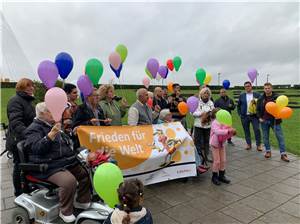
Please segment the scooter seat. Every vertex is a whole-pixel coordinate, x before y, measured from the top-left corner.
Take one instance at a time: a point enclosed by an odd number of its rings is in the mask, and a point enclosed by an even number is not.
[[[41,179],[34,177],[30,175],[27,175],[25,176],[26,180],[27,180],[32,183],[39,185],[41,185],[46,188],[49,189],[54,189],[58,187],[58,186],[46,180]]]

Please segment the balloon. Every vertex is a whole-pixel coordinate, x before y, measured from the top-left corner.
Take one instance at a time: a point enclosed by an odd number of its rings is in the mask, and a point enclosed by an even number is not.
[[[227,111],[222,109],[220,110],[216,113],[216,118],[219,123],[222,124],[229,126],[232,126],[232,117],[230,113]]]
[[[293,113],[293,110],[289,107],[284,107],[279,111],[278,116],[278,118],[285,119],[287,119],[291,117]]]
[[[90,79],[93,84],[93,85],[97,85],[103,73],[103,66],[101,62],[97,59],[96,58],[92,58],[91,60],[90,58],[86,64],[85,68],[85,72]]]
[[[67,96],[64,90],[58,87],[53,87],[46,92],[45,97],[45,103],[47,108],[50,112],[55,122],[59,122],[62,118],[62,114],[67,106],[68,99],[67,101]]]
[[[151,109],[153,106],[153,100],[150,96],[147,102],[147,104]]]
[[[278,97],[277,96],[276,103],[279,107],[280,108],[286,107],[288,105],[288,101],[289,101],[287,96],[283,95],[282,95]]]
[[[189,111],[188,106],[185,102],[180,102],[178,105],[178,110],[181,115],[186,115],[188,112]]]
[[[120,55],[116,52],[112,52],[109,56],[109,62],[111,66],[112,67],[116,70],[120,67],[121,63],[121,59]]]
[[[124,64],[121,64],[119,68],[116,70],[110,65],[111,70],[112,69],[118,79],[120,76],[121,71],[122,69],[122,65]]]
[[[175,69],[176,73],[178,71],[182,63],[182,61],[180,57],[179,56],[175,56],[177,57],[174,57],[173,62]]]
[[[253,83],[256,78],[258,73],[256,69],[252,68],[254,69],[249,69],[248,72],[248,76],[251,82]]]
[[[66,79],[70,73],[73,67],[73,61],[72,56],[65,52],[62,52],[58,54],[55,59],[55,63],[58,69],[59,74],[62,79]]]
[[[204,84],[207,85],[211,82],[212,78],[212,75],[210,73],[206,73],[206,78],[205,76]]]
[[[40,63],[38,67],[38,73],[39,77],[45,86],[49,89],[55,86],[56,81],[59,75],[58,73],[58,69],[56,65],[56,64],[49,60],[45,60]]]
[[[77,85],[79,89],[83,95],[84,96],[88,96],[92,93],[93,87],[92,83],[89,78],[89,77],[85,75],[81,75],[78,80],[77,83]]]
[[[158,81],[161,80],[162,77],[158,74],[157,75],[155,79]]]
[[[266,111],[270,114],[276,118],[278,118],[278,116],[280,109],[278,105],[274,102],[268,102],[265,106]]]
[[[123,181],[123,176],[121,171],[118,166],[112,163],[106,163],[101,164],[98,168],[97,168],[93,177],[93,183],[95,190],[97,193],[104,201],[107,204],[112,208],[113,208],[119,203],[117,190],[119,186]]]
[[[188,105],[189,112],[194,113],[198,107],[199,101],[199,99],[197,98],[198,97],[192,96],[188,98],[187,101],[187,107]]]
[[[224,80],[223,82],[223,86],[226,90],[229,89],[230,85],[230,81],[228,80]]]
[[[206,77],[206,73],[204,69],[201,68],[197,70],[196,73],[196,78],[200,84],[201,85],[205,84],[204,83],[204,81]]]
[[[157,60],[157,59],[152,58],[148,60],[147,65],[148,66],[146,66],[148,70],[151,74],[153,78],[156,78],[156,74],[157,74],[159,68],[159,64]]]
[[[116,52],[118,52],[121,58],[121,62],[124,63],[124,61],[125,61],[127,57],[128,51],[125,45],[121,44],[119,44],[116,48]]]
[[[144,77],[142,81],[144,86],[148,89],[150,84],[150,79],[146,77]]]
[[[146,66],[145,68],[145,72],[147,76],[151,79],[153,79],[152,75],[151,74],[147,68]]]
[[[171,81],[169,84],[168,82],[167,88],[169,92],[173,92],[173,83]]]
[[[172,59],[168,59],[166,63],[169,70],[172,71],[173,71],[174,67]]]
[[[165,79],[167,76],[168,72],[168,68],[166,66],[162,65],[161,65],[158,70],[158,72],[162,79],[163,77]]]

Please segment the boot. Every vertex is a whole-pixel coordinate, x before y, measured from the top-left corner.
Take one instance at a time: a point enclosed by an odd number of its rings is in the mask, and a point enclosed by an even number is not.
[[[213,174],[212,177],[212,183],[216,185],[220,185],[221,184],[218,178],[218,173],[216,172],[211,173]]]
[[[228,184],[230,183],[230,180],[225,177],[225,170],[221,171],[219,171],[219,175],[218,180],[221,182]]]

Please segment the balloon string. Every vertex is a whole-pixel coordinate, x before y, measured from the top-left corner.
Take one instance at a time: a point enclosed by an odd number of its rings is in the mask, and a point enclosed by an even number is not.
[[[123,90],[120,78],[118,78],[121,92],[122,97],[126,96],[124,94],[124,90]]]

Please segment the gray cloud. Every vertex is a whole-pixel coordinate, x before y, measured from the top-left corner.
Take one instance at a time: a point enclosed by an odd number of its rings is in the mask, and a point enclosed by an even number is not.
[[[75,66],[67,81],[76,80],[83,72],[86,61],[93,56],[100,59],[104,65],[104,73],[100,82],[105,84],[114,76],[108,65],[108,56],[119,43],[124,43],[128,48],[129,53],[121,74],[123,83],[133,83],[140,84],[144,75],[144,69],[146,62],[149,58],[156,57],[163,65],[168,58],[172,58],[177,55],[181,56],[183,63],[179,72],[170,74],[168,80],[177,81],[183,84],[195,84],[195,71],[202,66],[213,75],[212,84],[217,84],[217,72],[221,73],[221,79],[229,79],[234,86],[240,84],[247,80],[247,70],[253,67],[258,69],[260,76],[258,80],[260,85],[266,81],[266,74],[271,74],[271,81],[276,84],[283,83],[299,83],[299,3],[171,3],[166,3],[4,3],[3,13],[26,56],[29,63],[20,54],[17,46],[13,46],[13,42],[7,29],[3,29],[3,56],[7,58],[3,63],[3,70],[7,73],[12,70],[10,76],[15,79],[30,73],[29,77],[37,79],[36,69],[40,61],[47,59],[54,59],[55,55],[62,51],[69,52],[74,58]],[[32,71],[25,64],[31,63]]]

